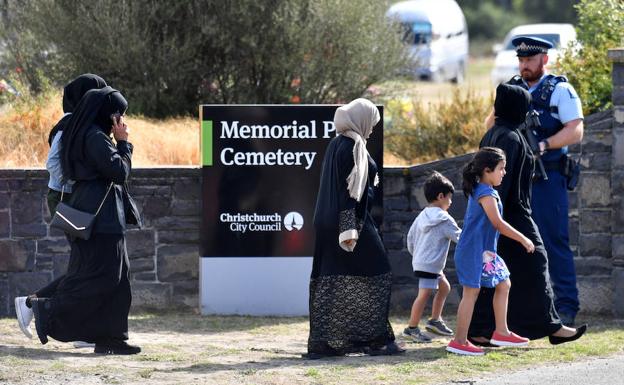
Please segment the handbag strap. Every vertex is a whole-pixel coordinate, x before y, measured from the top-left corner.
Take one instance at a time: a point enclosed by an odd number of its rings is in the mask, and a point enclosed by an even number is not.
[[[97,216],[105,201],[113,185],[113,183],[112,181],[108,188],[106,193],[99,206],[94,216]]]
[[[101,209],[112,187],[114,183],[115,182],[111,182],[104,197],[101,202],[94,216],[97,216]],[[65,185],[63,185],[62,188],[60,201],[62,202],[64,193],[64,189]]]

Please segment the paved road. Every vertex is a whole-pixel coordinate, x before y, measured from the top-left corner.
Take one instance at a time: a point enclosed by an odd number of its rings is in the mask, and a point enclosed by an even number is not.
[[[444,385],[456,385],[460,384],[471,385],[575,385],[620,385],[624,384],[624,355],[619,355],[614,357],[593,359],[588,361],[553,365],[528,369],[512,373],[508,375],[475,379],[469,379],[461,381],[455,381]]]

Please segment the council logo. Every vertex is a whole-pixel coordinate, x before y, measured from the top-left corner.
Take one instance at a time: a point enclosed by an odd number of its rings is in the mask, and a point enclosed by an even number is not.
[[[297,230],[301,230],[304,224],[304,220],[302,215],[300,213],[296,212],[290,212],[285,215],[284,220],[284,227],[289,231]]]

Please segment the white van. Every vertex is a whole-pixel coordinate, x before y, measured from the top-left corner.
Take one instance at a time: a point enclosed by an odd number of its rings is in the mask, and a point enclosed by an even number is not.
[[[554,23],[548,24],[535,24],[521,25],[514,28],[507,34],[502,44],[492,47],[497,54],[491,74],[491,80],[494,85],[510,80],[514,75],[518,74],[518,61],[512,41],[516,36],[525,36],[538,37],[550,41],[555,46],[548,51],[549,59],[547,66],[551,66],[555,64],[560,54],[562,48],[566,48],[570,42],[576,42],[576,32],[572,24]]]
[[[468,57],[468,33],[464,14],[455,0],[410,0],[397,3],[391,6],[386,15],[390,18],[399,22],[403,27],[403,40],[408,46],[410,61],[408,72],[419,78],[437,81],[449,80],[460,83],[464,80]]]

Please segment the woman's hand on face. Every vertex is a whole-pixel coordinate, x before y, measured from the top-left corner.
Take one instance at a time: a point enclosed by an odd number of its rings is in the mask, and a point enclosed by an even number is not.
[[[349,239],[342,242],[344,243],[344,244],[350,247],[351,247],[356,244],[356,239]]]
[[[116,141],[127,141],[128,139],[129,128],[127,126],[124,121],[124,117],[120,116],[118,120],[113,119],[112,134]]]

